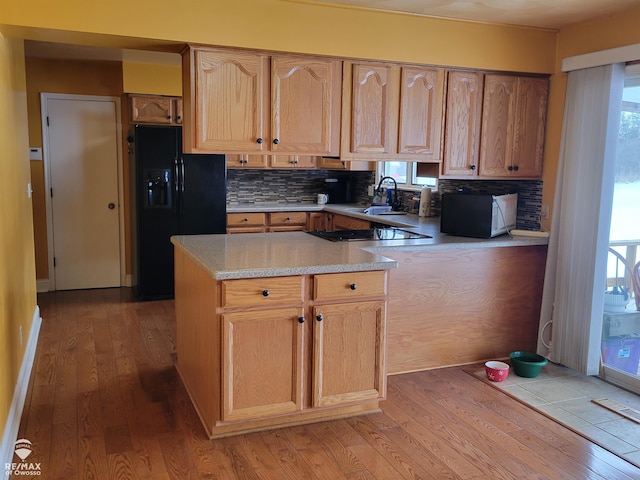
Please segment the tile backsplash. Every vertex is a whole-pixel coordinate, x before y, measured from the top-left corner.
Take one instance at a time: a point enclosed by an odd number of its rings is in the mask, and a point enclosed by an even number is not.
[[[374,172],[346,172],[327,170],[252,170],[228,169],[227,174],[227,205],[231,206],[282,203],[296,203],[309,204],[316,203],[318,193],[328,193],[325,187],[325,179],[334,178],[344,181],[348,181],[351,193],[352,202],[363,204],[370,203],[370,199],[367,195],[367,186],[374,182]]]
[[[324,182],[328,178],[336,178],[342,181],[348,181],[351,193],[352,202],[364,205],[369,204],[372,199],[367,193],[367,186],[377,183],[374,172],[345,172],[328,170],[252,170],[229,169],[227,173],[227,204],[232,206],[268,204],[278,203],[283,204],[291,203],[308,204],[316,203],[317,193],[327,193]],[[440,194],[465,189],[471,192],[498,195],[509,193],[518,193],[518,205],[517,228],[539,231],[543,181],[527,181],[523,180],[513,181],[455,180],[441,179],[438,184],[440,190],[432,195],[432,214],[438,217],[440,213]],[[400,191],[399,196],[406,207],[412,196],[419,195],[415,192]]]

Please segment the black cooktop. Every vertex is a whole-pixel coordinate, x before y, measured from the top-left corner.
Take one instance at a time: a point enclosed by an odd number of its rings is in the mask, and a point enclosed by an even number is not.
[[[370,229],[354,230],[318,231],[314,231],[308,232],[309,234],[335,242],[344,241],[363,241],[386,240],[401,240],[425,238],[432,238],[430,236],[393,227],[375,227]]]

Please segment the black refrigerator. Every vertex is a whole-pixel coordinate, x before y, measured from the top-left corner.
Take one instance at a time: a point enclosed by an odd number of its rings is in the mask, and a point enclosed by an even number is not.
[[[135,219],[136,269],[137,285],[135,289],[138,300],[172,298],[174,294],[174,263],[173,246],[170,242],[171,235],[192,234],[226,234],[226,163],[224,155],[182,154],[182,129],[178,126],[160,126],[134,125],[135,183]]]

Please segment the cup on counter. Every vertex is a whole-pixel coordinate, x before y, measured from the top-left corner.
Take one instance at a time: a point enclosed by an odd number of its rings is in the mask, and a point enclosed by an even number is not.
[[[317,204],[324,204],[328,203],[328,195],[326,194],[321,193],[317,195]]]

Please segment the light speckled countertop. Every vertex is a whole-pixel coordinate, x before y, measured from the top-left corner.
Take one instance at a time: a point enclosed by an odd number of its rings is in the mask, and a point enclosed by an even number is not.
[[[185,235],[172,237],[171,241],[176,247],[180,248],[214,278],[218,280],[246,278],[250,278],[376,270],[396,268],[397,262],[356,246],[354,242],[332,242],[301,232],[275,232],[273,233],[255,233],[224,235]]]
[[[361,212],[366,207],[354,205],[276,204],[266,205],[259,205],[227,207],[227,212],[325,211],[366,219],[378,223],[399,227],[431,236],[427,238],[408,240],[360,241],[350,242],[333,242],[301,232],[250,233],[246,234],[174,236],[171,241],[176,247],[181,248],[215,278],[219,280],[230,279],[373,270],[396,268],[397,262],[384,256],[385,252],[433,249],[509,247],[544,245],[548,243],[548,238],[503,235],[490,239],[483,239],[453,236],[440,233],[440,218],[426,218],[415,215],[368,215]]]

